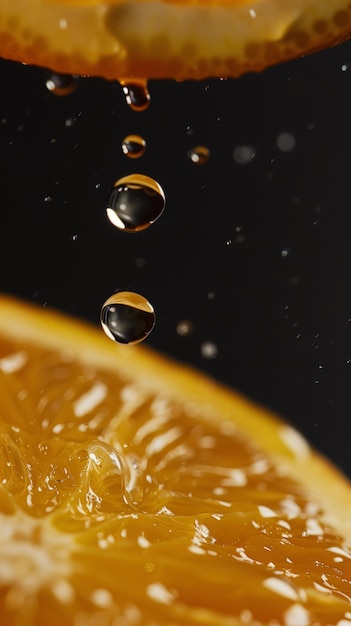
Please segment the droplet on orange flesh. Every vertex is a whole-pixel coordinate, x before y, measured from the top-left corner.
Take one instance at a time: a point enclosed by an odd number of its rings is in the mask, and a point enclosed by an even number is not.
[[[214,1],[112,0],[103,2],[98,0],[2,0],[0,10],[0,54],[6,58],[49,67],[56,71],[75,74],[101,75],[111,79],[130,77],[190,79],[214,76],[238,76],[244,72],[261,70],[268,66],[336,43],[349,37],[351,32],[351,3],[344,0],[221,0]]]
[[[206,625],[345,626],[351,621],[351,492],[347,480],[316,454],[293,428],[237,395],[189,369],[178,366],[142,348],[113,345],[98,331],[51,313],[3,298],[0,303],[0,623],[8,626],[159,626]]]

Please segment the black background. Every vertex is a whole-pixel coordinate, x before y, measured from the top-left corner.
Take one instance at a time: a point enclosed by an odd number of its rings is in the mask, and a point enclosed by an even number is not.
[[[351,252],[351,44],[346,45],[236,80],[194,82],[150,81],[151,106],[140,114],[128,108],[119,84],[98,79],[80,78],[76,92],[64,97],[55,96],[44,86],[49,74],[46,70],[0,61],[0,191],[1,213],[0,238],[1,290],[99,323],[100,306],[115,290],[133,290],[146,296],[156,308],[157,324],[147,343],[167,354],[197,367],[284,415],[351,476],[350,409]],[[162,217],[148,230],[135,234],[121,233],[108,222],[104,211],[115,180],[133,172],[152,175],[165,189],[167,204]],[[122,153],[121,142],[128,133],[140,133],[148,143],[144,157],[133,161]],[[257,156],[247,165],[236,164],[232,153],[237,145],[253,145]],[[211,153],[207,165],[197,166],[187,158],[187,151],[197,145],[206,145]],[[296,145],[290,152],[279,150],[276,139],[282,131],[293,135]],[[200,346],[208,340],[218,348],[216,359],[203,358]],[[178,321],[191,320],[194,332],[183,338],[176,331]]]

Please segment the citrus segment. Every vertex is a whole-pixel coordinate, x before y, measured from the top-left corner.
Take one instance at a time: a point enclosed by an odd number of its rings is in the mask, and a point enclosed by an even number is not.
[[[322,626],[351,623],[351,559],[350,484],[314,452],[294,429],[251,403],[189,369],[180,367],[142,348],[112,345],[99,331],[55,314],[4,298],[0,302],[0,614],[5,626],[120,626],[243,625]]]
[[[101,75],[111,79],[136,78],[170,78],[183,79],[213,76],[237,76],[244,72],[261,70],[265,67],[335,43],[349,37],[351,30],[351,4],[345,0],[226,0],[207,1],[127,0],[104,1],[93,0],[2,0],[0,11],[0,54],[6,58],[47,66],[57,71],[78,74]]]

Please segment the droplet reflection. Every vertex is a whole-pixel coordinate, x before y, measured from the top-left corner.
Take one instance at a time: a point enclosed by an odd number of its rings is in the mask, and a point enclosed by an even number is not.
[[[121,84],[126,101],[130,108],[136,111],[143,111],[149,107],[150,101],[150,95],[147,86],[147,80],[143,79],[120,79],[120,84]]]
[[[158,219],[164,210],[165,204],[165,195],[161,186],[153,179],[147,176],[138,174],[133,174],[118,180],[115,184],[114,189],[111,194],[106,212],[108,217],[112,224],[121,230],[132,233],[141,231],[146,229]]]
[[[103,329],[108,337],[114,341],[126,344],[135,344],[144,340],[151,332],[155,324],[155,313],[153,307],[145,297],[136,293],[127,291],[116,293],[106,300],[101,310],[100,319]]]
[[[188,151],[187,155],[190,160],[195,164],[202,165],[206,164],[208,162],[210,155],[210,151],[207,147],[203,146],[197,146]]]
[[[130,158],[140,158],[144,154],[146,147],[146,142],[141,136],[137,135],[129,135],[125,137],[122,143],[122,150],[124,154]]]

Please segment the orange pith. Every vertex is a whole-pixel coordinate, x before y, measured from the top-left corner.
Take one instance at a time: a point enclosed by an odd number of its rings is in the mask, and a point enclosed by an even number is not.
[[[248,71],[258,71],[270,65],[299,56],[348,38],[351,32],[351,3],[344,0],[259,0],[253,1],[221,0],[172,1],[154,0],[71,0],[2,0],[0,10],[0,54],[6,58],[49,67],[57,71],[76,74],[101,75],[111,79],[132,78],[201,78],[211,76],[236,76]]]
[[[40,312],[4,298],[0,300],[0,619],[7,626],[122,626],[227,625],[322,626],[351,623],[351,561],[350,484],[318,457],[291,427],[190,370],[184,370],[140,348],[114,346],[101,333],[45,311]]]

